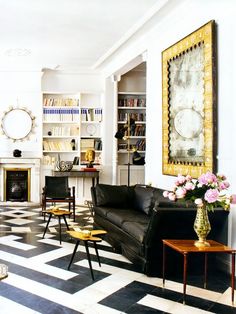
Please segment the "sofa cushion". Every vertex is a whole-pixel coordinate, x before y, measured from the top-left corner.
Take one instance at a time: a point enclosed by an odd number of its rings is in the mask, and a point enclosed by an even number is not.
[[[123,223],[127,221],[134,222],[144,221],[144,222],[148,223],[150,219],[150,217],[149,217],[143,213],[139,212],[138,212],[135,210],[129,209],[125,210],[115,209],[111,209],[113,210],[109,210],[107,213],[106,219],[108,220],[117,226],[121,228],[122,228]]]
[[[130,188],[127,186],[110,185],[102,184],[97,184],[96,187],[96,198],[97,206],[110,206],[116,208],[125,208],[129,207],[130,201]]]
[[[137,240],[138,242],[143,243],[146,232],[148,228],[148,222],[146,221],[135,222],[127,221],[122,224],[122,229]]]
[[[111,209],[108,207],[101,207],[103,206],[99,207],[98,206],[94,207],[95,216],[96,215],[98,215],[102,217],[106,218],[107,214]]]
[[[154,205],[153,192],[153,188],[148,187],[136,186],[134,189],[134,203],[133,207],[137,210],[142,212],[148,215],[150,214],[150,212]]]

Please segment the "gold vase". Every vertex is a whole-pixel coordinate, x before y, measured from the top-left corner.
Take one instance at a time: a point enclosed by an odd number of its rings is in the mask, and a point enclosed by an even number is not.
[[[196,233],[198,237],[198,241],[195,241],[194,245],[197,247],[206,247],[211,245],[206,241],[207,236],[209,233],[211,229],[210,223],[208,217],[208,211],[205,205],[198,205],[197,208],[197,212],[196,217],[194,223],[194,230]]]

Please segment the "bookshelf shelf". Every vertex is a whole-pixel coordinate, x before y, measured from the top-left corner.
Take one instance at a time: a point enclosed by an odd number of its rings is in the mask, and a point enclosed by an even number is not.
[[[49,135],[47,136],[43,136],[43,138],[50,139],[60,139],[67,138],[72,139],[76,137],[77,136],[52,136],[54,135],[50,136]]]
[[[43,153],[71,153],[69,154],[73,153],[77,154],[77,151],[69,150],[71,151],[59,150],[43,150]]]

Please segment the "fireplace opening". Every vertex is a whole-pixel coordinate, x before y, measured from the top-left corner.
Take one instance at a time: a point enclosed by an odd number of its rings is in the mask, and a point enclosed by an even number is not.
[[[6,201],[19,202],[29,201],[30,195],[30,188],[29,190],[30,184],[30,169],[6,169],[5,176],[6,180],[5,181],[5,199]]]

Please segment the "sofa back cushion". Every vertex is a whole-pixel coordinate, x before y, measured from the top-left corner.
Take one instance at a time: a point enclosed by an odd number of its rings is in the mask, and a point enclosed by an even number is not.
[[[129,208],[130,204],[130,200],[132,197],[133,193],[133,189],[129,188],[128,186],[124,186],[101,184],[97,184],[95,190],[96,188],[96,205],[99,206],[110,206],[116,208]]]
[[[133,206],[136,210],[141,211],[148,215],[149,215],[154,205],[153,192],[153,188],[149,187],[141,186],[135,186],[134,191],[134,202]]]

